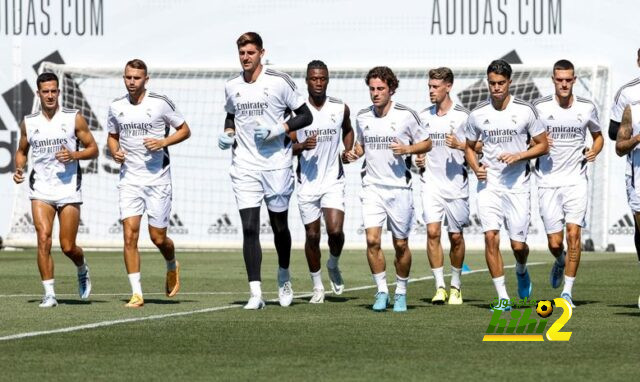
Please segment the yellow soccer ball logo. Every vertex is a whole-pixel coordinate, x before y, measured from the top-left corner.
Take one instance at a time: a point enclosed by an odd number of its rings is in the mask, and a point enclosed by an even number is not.
[[[545,318],[551,315],[553,311],[553,309],[552,302],[547,300],[542,300],[537,303],[536,310],[537,313],[540,317]]]

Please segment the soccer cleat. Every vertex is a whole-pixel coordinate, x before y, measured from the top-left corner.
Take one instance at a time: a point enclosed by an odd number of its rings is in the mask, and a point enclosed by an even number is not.
[[[56,298],[52,295],[45,295],[39,305],[39,307],[43,308],[47,308],[54,307],[58,305]]]
[[[448,304],[451,305],[461,305],[463,302],[462,295],[460,290],[454,287],[450,288]]]
[[[550,283],[552,287],[553,288],[557,288],[561,286],[563,280],[565,264],[559,265],[557,261],[555,261],[552,267],[550,275]]]
[[[521,299],[527,298],[531,297],[532,285],[529,275],[528,270],[523,274],[519,274],[517,271],[516,273],[518,285],[518,294]]]
[[[87,299],[90,295],[92,287],[89,272],[88,266],[86,266],[86,271],[83,273],[77,273],[78,281],[78,289],[79,295],[81,299]]]
[[[279,302],[282,307],[288,307],[292,302],[293,297],[293,293],[292,286],[290,281],[287,281],[283,283],[282,287],[279,287],[278,292]]]
[[[567,302],[571,307],[572,308],[576,308],[572,300],[572,296],[570,294],[566,293],[562,293],[560,297],[566,300]]]
[[[389,298],[388,293],[382,292],[378,292],[375,296],[375,301],[372,307],[373,311],[382,311],[386,310],[387,306],[390,302]]]
[[[320,304],[324,302],[325,297],[325,293],[324,289],[315,288],[314,287],[312,296],[308,303],[315,304]]]
[[[171,270],[167,271],[166,276],[165,288],[167,297],[171,297],[175,296],[178,292],[180,288],[180,279],[179,281],[180,265],[176,259],[176,266],[175,270]]]
[[[262,299],[261,296],[251,296],[246,305],[243,306],[243,309],[248,310],[254,310],[263,309],[266,307],[265,303]]]
[[[330,268],[327,262],[327,268],[330,280],[331,287],[334,294],[339,295],[343,294],[344,288],[344,283],[339,269],[337,266],[334,268]]]
[[[125,303],[125,307],[132,308],[139,308],[143,306],[144,305],[144,301],[141,295],[137,294],[133,294],[130,300],[126,305]]]
[[[445,289],[443,288],[438,288],[434,296],[431,301],[433,305],[434,304],[439,305],[444,304],[447,300],[447,293]]]
[[[406,312],[407,310],[406,298],[406,294],[396,294],[394,297],[394,302],[393,311],[396,312]]]

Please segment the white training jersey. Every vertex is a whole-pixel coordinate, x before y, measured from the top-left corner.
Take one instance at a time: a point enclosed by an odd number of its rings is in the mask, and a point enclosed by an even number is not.
[[[436,104],[421,111],[419,115],[423,125],[432,141],[432,148],[427,154],[425,167],[421,173],[421,179],[425,186],[429,188],[445,199],[468,198],[468,174],[463,150],[446,147],[446,135],[453,133],[460,142],[465,142],[465,128],[469,111],[458,104],[453,104],[445,115],[437,116]]]
[[[340,156],[340,147],[342,139],[342,127],[345,111],[345,104],[340,100],[328,96],[320,111],[308,102],[308,106],[311,111],[313,118],[312,124],[296,131],[298,142],[303,142],[311,136],[316,135],[316,147],[311,150],[304,150],[299,156],[297,171],[297,176],[300,186],[298,190],[298,194],[314,194],[321,191],[322,187],[334,185],[337,180],[345,177]]]
[[[81,186],[81,171],[77,160],[65,164],[56,159],[55,154],[65,147],[69,151],[77,151],[78,143],[75,133],[75,121],[78,110],[63,108],[59,108],[50,121],[45,117],[42,111],[29,115],[24,118],[27,139],[31,149],[32,169],[29,176],[29,186],[32,193],[48,200],[58,200],[75,195]]]
[[[587,131],[594,132],[600,132],[601,128],[597,109],[594,103],[587,99],[575,95],[571,107],[564,109],[558,103],[554,94],[540,99],[533,102],[538,112],[540,120],[553,141],[549,153],[535,159],[535,171],[538,187],[557,187],[574,185],[587,180],[587,162],[584,156]]]
[[[232,152],[232,165],[251,170],[272,170],[290,168],[292,164],[291,141],[287,134],[268,140],[256,140],[254,136],[254,128],[258,126],[272,126],[284,122],[290,111],[295,110],[302,106],[306,100],[297,91],[297,87],[289,75],[272,69],[263,68],[257,79],[250,84],[245,81],[242,73],[227,81],[225,85],[225,112],[234,114],[235,128],[235,142]]]
[[[483,144],[483,156],[481,163],[488,167],[486,187],[513,192],[529,192],[530,164],[528,160],[522,160],[508,165],[498,159],[502,153],[517,153],[527,151],[530,138],[545,132],[544,128],[538,118],[537,112],[531,104],[511,96],[505,110],[496,110],[489,99],[481,103],[469,114],[466,135],[467,139],[471,141],[481,140]]]
[[[623,113],[626,106],[634,102],[640,101],[640,76],[622,86],[617,92],[614,98],[614,101],[611,110],[611,114],[610,119],[614,121],[619,123],[621,122]]]
[[[120,169],[120,185],[128,184],[150,186],[152,185],[171,184],[170,163],[168,147],[155,151],[148,150],[144,145],[144,138],[163,139],[169,135],[170,127],[176,128],[182,125],[185,121],[182,115],[168,97],[148,91],[139,104],[131,104],[128,94],[113,101],[108,111],[108,131],[112,134],[119,134],[119,141],[121,148],[125,153],[125,160]]]
[[[376,116],[373,105],[360,111],[356,119],[356,129],[357,141],[364,149],[365,153],[362,174],[362,185],[365,186],[373,184],[385,186],[411,188],[411,156],[394,155],[389,146],[396,141],[404,145],[415,144],[428,139],[428,134],[421,124],[418,114],[406,106],[393,102],[386,116],[382,117]]]
[[[631,150],[627,155],[626,176],[631,177],[631,183],[637,193],[640,193],[640,144]],[[632,128],[631,137],[640,134],[640,100],[629,104],[631,111],[631,118]]]

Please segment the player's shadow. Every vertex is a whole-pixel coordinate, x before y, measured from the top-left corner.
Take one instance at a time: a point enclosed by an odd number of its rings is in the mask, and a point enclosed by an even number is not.
[[[358,306],[372,312],[379,313],[389,312],[393,313],[393,301],[391,301],[390,305],[389,303],[386,310],[384,311],[373,311],[373,304],[358,304]],[[416,305],[411,304],[407,304],[407,310],[409,311],[418,308]]]
[[[576,304],[577,308],[579,306],[587,305],[597,303],[601,302],[600,301],[584,300],[573,300],[575,306]]]
[[[634,309],[638,309],[638,305],[636,304],[614,304],[612,305],[607,305],[608,307],[619,308],[625,308]]]
[[[640,311],[635,311],[637,312],[619,312],[613,313],[616,315],[627,316],[636,317],[640,317]]]
[[[57,299],[58,305],[90,305],[94,303],[104,303],[108,301],[102,300],[87,300],[65,299]],[[33,300],[28,300],[29,303],[40,303],[41,301],[42,300],[32,299]]]
[[[155,299],[144,299],[144,303],[145,305],[149,304],[166,305],[173,305],[182,303],[193,302],[197,302],[194,300],[175,300]],[[120,300],[126,303],[130,300]]]
[[[330,295],[326,295],[325,297],[325,301],[331,302],[342,303],[350,301],[360,299],[357,297],[337,296]]]

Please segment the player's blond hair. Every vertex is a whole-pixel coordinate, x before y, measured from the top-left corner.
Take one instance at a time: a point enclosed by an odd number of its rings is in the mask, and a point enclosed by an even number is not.
[[[453,73],[451,69],[447,67],[438,67],[440,68],[436,68],[429,70],[428,75],[429,79],[442,80],[447,83],[452,84],[453,84],[454,78],[454,77]]]

